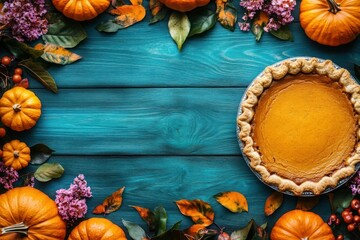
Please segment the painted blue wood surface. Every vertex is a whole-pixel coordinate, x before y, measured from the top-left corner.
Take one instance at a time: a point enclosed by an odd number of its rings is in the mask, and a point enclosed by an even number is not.
[[[43,103],[43,113],[37,125],[29,131],[14,135],[31,145],[45,143],[56,151],[50,162],[60,162],[66,170],[62,178],[45,184],[37,183],[38,187],[54,198],[56,189],[67,188],[77,174],[84,173],[93,191],[93,198],[88,201],[90,211],[108,195],[119,187],[126,186],[123,207],[118,211],[105,217],[122,226],[121,219],[135,222],[145,227],[138,215],[129,205],[136,205],[151,208],[161,205],[167,210],[170,226],[182,219],[182,229],[191,225],[190,221],[179,213],[173,201],[181,199],[201,199],[210,202],[215,211],[215,222],[229,232],[244,227],[252,217],[259,223],[268,221],[270,230],[277,217],[295,207],[296,198],[287,196],[282,207],[272,217],[264,217],[263,208],[266,197],[273,191],[254,176],[241,156],[236,136],[236,115],[243,92],[250,82],[267,66],[289,57],[311,56],[329,59],[353,73],[353,62],[360,50],[360,39],[341,47],[328,47],[319,45],[306,37],[297,20],[291,26],[295,41],[287,42],[278,40],[266,33],[260,42],[256,42],[252,34],[240,32],[238,28],[232,33],[219,25],[204,35],[188,39],[180,53],[170,37],[166,21],[153,25],[148,24],[149,16],[142,22],[113,34],[98,33],[94,28],[96,24],[109,16],[103,15],[98,19],[85,23],[88,38],[73,50],[84,58],[78,62],[64,67],[53,67],[49,70],[56,80],[59,88],[59,94],[51,93],[32,80],[30,84]],[[242,192],[249,200],[249,213],[234,214],[221,207],[212,196],[217,193],[231,190]],[[327,196],[322,196],[319,204],[314,210],[325,219],[330,214]],[[87,217],[94,216],[88,212]]]

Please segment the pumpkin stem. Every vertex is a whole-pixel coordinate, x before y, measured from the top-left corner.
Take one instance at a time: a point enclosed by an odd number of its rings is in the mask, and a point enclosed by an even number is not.
[[[27,235],[29,227],[25,225],[25,224],[21,222],[10,226],[5,227],[1,229],[1,233],[0,235],[2,235],[10,233],[18,233],[22,234]]]
[[[22,108],[20,104],[15,103],[13,106],[13,110],[16,112],[17,112],[21,111],[21,107]]]
[[[334,1],[336,0],[327,0],[328,3],[330,8],[329,11],[334,14],[335,14],[340,11],[341,11],[340,7],[341,6]]]
[[[14,156],[14,158],[18,158],[20,156],[20,152],[18,150],[14,150],[13,154]]]

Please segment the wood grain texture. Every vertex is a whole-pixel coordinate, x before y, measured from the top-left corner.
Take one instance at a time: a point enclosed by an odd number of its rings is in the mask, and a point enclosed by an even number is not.
[[[236,134],[236,117],[239,103],[244,92],[243,88],[111,88],[107,89],[89,89],[85,91],[81,89],[61,89],[56,96],[43,89],[36,90],[36,93],[43,102],[43,113],[36,126],[29,131],[15,135],[32,145],[41,142],[45,143],[56,150],[56,154],[65,155],[217,155],[239,155],[240,151],[238,146]]]
[[[174,202],[181,199],[199,199],[209,202],[215,211],[215,222],[229,232],[245,226],[248,221],[253,218],[259,223],[269,222],[270,227],[281,214],[295,207],[296,197],[285,196],[284,204],[272,217],[264,217],[263,208],[266,198],[273,191],[259,181],[251,172],[241,157],[237,156],[232,157],[224,156],[189,156],[185,157],[167,156],[163,157],[159,156],[116,156],[60,156],[51,158],[50,162],[60,162],[66,170],[63,178],[48,183],[36,185],[51,197],[55,198],[55,191],[60,188],[68,188],[72,181],[79,173],[83,173],[92,189],[93,197],[88,202],[89,211],[86,217],[94,216],[91,212],[95,206],[111,193],[121,187],[125,186],[123,205],[120,210],[105,217],[110,219],[121,226],[121,219],[135,222],[146,228],[136,211],[128,205],[135,205],[153,209],[157,206],[162,206],[166,209],[169,220],[169,227],[182,219],[182,229],[190,226],[191,222],[188,218],[181,215]],[[212,196],[222,191],[239,191],[246,196],[249,206],[249,212],[235,214],[220,206]],[[319,205],[316,209],[319,213],[327,213],[329,205],[327,197],[323,196]],[[32,170],[37,167],[31,166]]]

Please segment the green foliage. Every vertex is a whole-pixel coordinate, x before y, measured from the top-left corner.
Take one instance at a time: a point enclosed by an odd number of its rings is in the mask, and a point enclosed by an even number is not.
[[[44,163],[35,171],[34,176],[38,181],[43,182],[47,182],[55,178],[59,178],[63,175],[64,171],[64,168],[58,163]]]
[[[284,26],[281,27],[281,28],[276,31],[270,31],[271,34],[279,39],[287,41],[292,41],[293,39],[293,38],[292,34],[288,25]]]
[[[191,23],[191,29],[190,27],[189,37],[194,35],[203,33],[211,29],[215,26],[216,20],[216,14],[212,11],[208,9],[204,8],[200,8],[191,12],[189,15],[189,19]]]
[[[51,156],[54,151],[46,145],[41,143],[30,147],[31,156],[31,160],[30,163],[33,164],[42,164],[48,160]]]
[[[169,31],[172,38],[176,43],[177,45],[179,50],[181,50],[183,45],[186,40],[188,36],[190,31],[191,25],[190,21],[186,13],[174,12],[170,15],[169,19],[168,24]]]

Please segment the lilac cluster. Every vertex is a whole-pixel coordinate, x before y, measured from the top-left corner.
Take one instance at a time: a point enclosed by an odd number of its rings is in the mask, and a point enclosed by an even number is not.
[[[12,189],[13,187],[13,183],[17,181],[19,179],[19,175],[17,171],[11,167],[7,167],[1,160],[0,163],[0,184],[6,189]]]
[[[296,0],[241,0],[240,5],[246,10],[242,18],[243,22],[239,22],[239,26],[242,31],[250,31],[250,25],[249,21],[253,20],[256,15],[261,11],[268,15],[269,19],[267,23],[264,27],[264,31],[268,32],[274,30],[274,31],[278,30],[282,26],[284,26],[292,22],[295,18],[290,14],[294,9],[296,5]]]
[[[59,213],[63,220],[69,224],[69,225],[73,225],[77,220],[84,217],[87,212],[86,198],[92,197],[91,188],[87,186],[87,182],[83,174],[79,174],[74,180],[74,182],[70,185],[69,189],[60,189],[56,191],[56,197],[55,202],[57,205]]]
[[[44,15],[48,12],[45,7],[45,0],[8,0],[4,2],[2,10],[2,14],[0,14],[0,24],[5,25],[11,29],[12,36],[19,41],[30,41],[35,40],[47,32],[48,28],[48,22]]]
[[[360,195],[360,171],[358,171],[349,182],[349,186],[352,192],[352,195]]]

